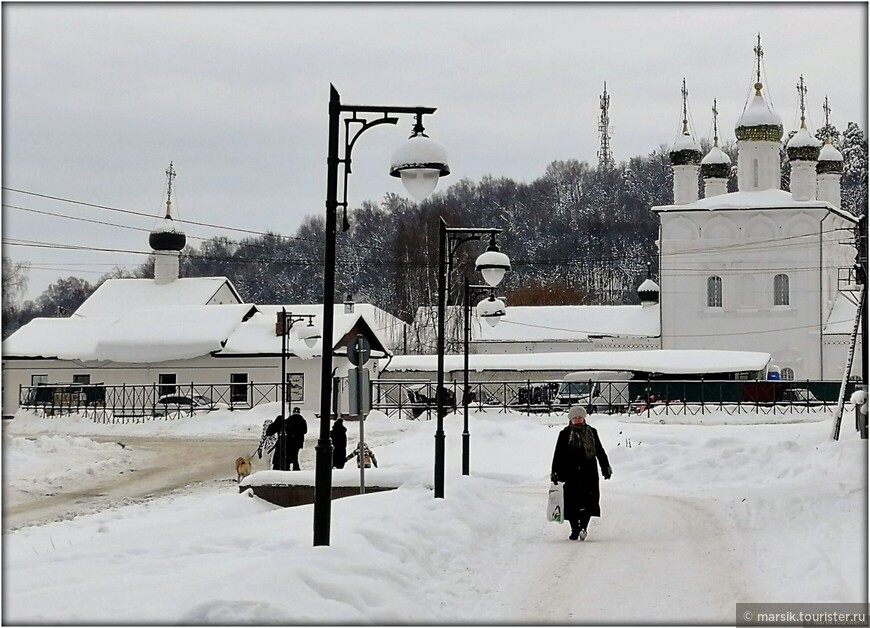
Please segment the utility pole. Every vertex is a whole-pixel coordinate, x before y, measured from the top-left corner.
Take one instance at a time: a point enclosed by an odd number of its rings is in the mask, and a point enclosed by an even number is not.
[[[604,91],[599,100],[600,102],[599,106],[601,111],[598,128],[600,137],[600,148],[597,154],[599,161],[598,167],[603,170],[610,169],[613,165],[613,159],[610,146],[611,132],[609,114],[610,96],[607,94],[606,81],[604,83]]]

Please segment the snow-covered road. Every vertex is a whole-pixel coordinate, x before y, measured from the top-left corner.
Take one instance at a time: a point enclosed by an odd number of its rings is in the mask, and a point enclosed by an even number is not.
[[[133,504],[117,506],[93,514],[4,533],[4,621],[14,623],[402,624],[406,623],[541,624],[733,624],[737,602],[867,602],[867,444],[849,431],[840,442],[831,442],[829,419],[818,416],[791,424],[753,424],[728,425],[729,416],[714,417],[715,425],[696,425],[694,417],[670,419],[686,424],[640,424],[632,417],[592,416],[614,468],[614,479],[601,482],[602,517],[592,521],[586,542],[567,541],[569,527],[544,520],[550,455],[563,418],[475,414],[472,423],[471,476],[461,477],[461,417],[447,416],[446,499],[432,499],[433,422],[398,421],[376,413],[366,425],[381,466],[366,477],[374,483],[378,473],[400,473],[406,478],[399,490],[333,501],[330,548],[312,547],[312,506],[282,509],[235,491],[231,460],[221,461],[213,481]],[[232,441],[255,442],[263,417],[230,416],[172,426],[185,446],[223,438],[234,455]],[[100,453],[97,433],[64,449],[52,441],[41,444],[61,451],[58,458],[77,464]],[[43,481],[19,467],[19,477],[4,477],[4,484],[20,488]],[[64,426],[72,435],[105,429],[71,421]],[[44,429],[44,423],[24,421],[17,426],[18,437]]]
[[[532,527],[525,518],[513,517],[511,533],[518,551],[492,595],[497,604],[485,613],[504,623],[612,623],[630,625],[651,621],[666,624],[706,624],[733,614],[735,601],[747,599],[746,578],[734,535],[723,526],[718,513],[711,511],[702,499],[665,497],[615,489],[613,484],[603,483],[603,518],[591,520],[587,541],[568,542],[569,525],[558,526],[538,518]],[[515,490],[515,502],[529,500],[528,508],[536,513],[541,510],[540,487]]]

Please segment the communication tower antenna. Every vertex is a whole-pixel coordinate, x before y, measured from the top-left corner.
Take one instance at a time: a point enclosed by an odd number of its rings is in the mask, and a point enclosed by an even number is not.
[[[598,128],[600,136],[600,148],[597,154],[599,161],[599,169],[609,169],[614,165],[610,145],[610,131],[609,110],[610,98],[606,88],[606,80],[604,83],[604,91],[600,98],[600,107],[601,113]]]

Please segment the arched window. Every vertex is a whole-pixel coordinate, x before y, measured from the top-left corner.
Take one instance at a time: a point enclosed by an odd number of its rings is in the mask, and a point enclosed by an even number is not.
[[[781,368],[781,380],[788,380],[793,381],[795,376],[794,369],[787,367]]]
[[[753,188],[759,188],[759,163],[758,159],[753,159]]]
[[[789,285],[789,277],[785,274],[777,274],[774,278],[774,306],[787,306],[790,304]]]
[[[722,281],[721,277],[715,276],[710,276],[707,281],[707,307],[722,307]]]

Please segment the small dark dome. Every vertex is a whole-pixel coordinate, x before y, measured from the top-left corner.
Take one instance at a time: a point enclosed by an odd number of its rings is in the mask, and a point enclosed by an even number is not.
[[[826,142],[821,149],[816,169],[818,174],[826,174],[828,173],[841,174],[843,170],[843,159],[842,155],[830,142]]]
[[[186,244],[186,237],[184,233],[175,226],[171,217],[167,216],[160,225],[151,232],[149,236],[149,244],[154,251],[182,251]]]
[[[789,161],[817,161],[821,148],[821,142],[811,135],[806,127],[802,126],[798,132],[788,141],[786,149]]]
[[[647,278],[638,288],[637,293],[642,303],[643,302],[658,302],[659,298],[659,287],[656,282],[649,278]]]
[[[696,165],[700,163],[702,158],[702,153],[700,147],[688,133],[684,132],[669,150],[669,157],[672,166],[689,165]]]

